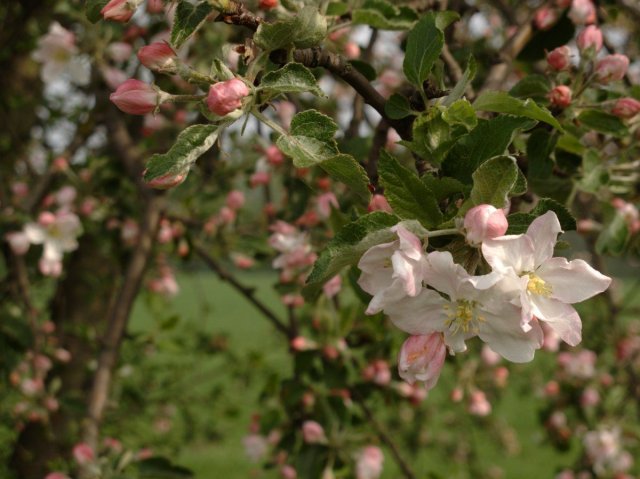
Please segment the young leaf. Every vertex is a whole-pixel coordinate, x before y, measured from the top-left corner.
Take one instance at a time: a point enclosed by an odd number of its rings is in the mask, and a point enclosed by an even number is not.
[[[413,114],[411,107],[407,98],[399,93],[394,93],[388,100],[385,104],[385,112],[389,118],[394,119],[401,119]]]
[[[269,51],[295,46],[299,48],[309,48],[317,45],[325,38],[327,30],[327,25],[326,18],[318,12],[316,8],[312,6],[306,6],[299,11],[296,15],[276,22],[264,22],[260,24],[253,38],[254,42],[262,49]]]
[[[334,179],[343,183],[349,187],[351,191],[359,196],[368,202],[370,198],[370,192],[368,187],[369,183],[369,179],[365,170],[355,159],[353,156],[346,154],[339,154],[331,158],[320,163],[319,166],[329,174]]]
[[[449,106],[462,97],[467,89],[468,84],[472,82],[475,77],[477,70],[477,65],[474,57],[470,55],[466,68],[461,79],[457,83],[443,102],[443,106]]]
[[[147,182],[159,177],[166,175],[186,174],[195,161],[204,153],[214,145],[218,135],[218,125],[209,124],[207,125],[194,125],[187,128],[180,133],[175,143],[166,154],[154,154],[147,163],[144,178]]]
[[[317,96],[325,96],[321,89],[318,87],[316,79],[311,71],[303,65],[298,63],[290,63],[279,69],[271,72],[264,76],[259,87],[260,90],[265,90],[272,93],[305,92],[310,92]]]
[[[300,135],[312,137],[319,140],[328,141],[332,141],[339,127],[334,120],[328,116],[321,113],[316,110],[307,110],[295,115],[292,120],[290,131],[292,135]]]
[[[110,0],[87,0],[85,6],[85,13],[88,19],[92,23],[96,23],[102,19],[101,11],[108,2]]]
[[[508,156],[498,156],[487,161],[480,165],[473,174],[473,187],[470,196],[471,201],[473,205],[484,204],[490,204],[498,208],[502,208],[507,204],[509,196],[516,183],[518,176],[518,169],[515,158]]]
[[[576,230],[577,227],[575,218],[565,206],[555,200],[548,198],[541,198],[535,208],[530,213],[537,217],[542,215],[548,211],[555,211],[563,231],[569,231]]]
[[[282,152],[293,159],[293,164],[298,168],[302,168],[317,165],[337,155],[338,151],[335,142],[330,142],[319,140],[310,136],[296,135],[282,135],[276,141],[277,145]]]
[[[361,7],[353,11],[352,20],[352,24],[365,24],[377,29],[388,30],[407,30],[411,28],[417,20],[417,16],[414,10],[401,6],[397,7],[384,0],[366,0]]]
[[[307,285],[303,291],[304,297],[310,300],[315,298],[321,289],[323,283],[334,276],[344,267],[357,263],[364,252],[375,245],[393,240],[395,235],[388,229],[400,221],[398,217],[382,212],[374,212],[363,216],[343,227],[322,251],[307,279]]]
[[[479,96],[472,105],[477,110],[508,114],[525,117],[544,122],[552,126],[558,130],[563,131],[562,127],[559,123],[547,109],[539,106],[532,99],[522,100],[512,97],[508,93],[501,91],[487,91]]]
[[[618,137],[622,137],[628,135],[628,129],[622,120],[615,116],[601,110],[589,109],[584,111],[578,116],[577,120],[585,127],[603,133]]]
[[[447,109],[442,112],[442,119],[450,125],[454,125],[459,124],[464,126],[467,130],[471,130],[477,126],[478,119],[474,109],[467,99],[461,99],[456,101]]]
[[[554,162],[550,155],[553,153],[558,138],[558,134],[553,134],[542,128],[534,130],[527,141],[528,177],[538,179],[545,179],[551,176],[554,164]]]
[[[393,156],[382,150],[378,166],[380,181],[385,189],[385,195],[395,212],[403,218],[417,219],[427,228],[436,227],[442,220],[442,214],[435,199],[434,194],[420,180],[417,175],[400,164]]]
[[[177,49],[181,47],[184,42],[201,27],[209,14],[213,11],[213,7],[206,1],[201,2],[197,4],[193,4],[185,0],[181,0],[176,7],[175,17],[171,33],[171,43],[173,47]]]
[[[419,21],[410,32],[408,36],[403,68],[405,75],[410,82],[420,90],[423,88],[423,83],[428,77],[435,61],[439,56],[444,45],[444,33],[436,26],[436,16],[432,14],[428,14]]]

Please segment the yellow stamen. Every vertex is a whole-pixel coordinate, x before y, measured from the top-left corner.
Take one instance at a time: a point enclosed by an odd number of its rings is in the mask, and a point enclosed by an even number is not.
[[[447,326],[452,327],[454,334],[461,330],[465,333],[473,332],[478,333],[479,329],[477,324],[485,321],[485,318],[476,312],[476,301],[458,300],[457,302],[450,305],[445,305],[444,309],[447,316]]]
[[[529,279],[527,286],[527,289],[530,293],[546,297],[550,296],[552,292],[551,286],[549,285],[543,280],[538,276],[533,273],[528,273]]]

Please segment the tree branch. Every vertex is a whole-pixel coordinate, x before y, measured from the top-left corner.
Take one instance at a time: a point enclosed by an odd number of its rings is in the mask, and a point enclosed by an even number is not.
[[[269,320],[277,330],[290,339],[294,336],[293,332],[278,318],[276,314],[263,303],[255,297],[255,292],[254,288],[246,286],[241,283],[221,266],[206,250],[202,244],[194,243],[194,249],[201,258],[218,276],[222,280],[229,283],[233,288],[241,294]]]

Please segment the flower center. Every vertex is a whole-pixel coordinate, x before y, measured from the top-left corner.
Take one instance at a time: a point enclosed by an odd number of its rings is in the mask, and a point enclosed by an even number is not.
[[[448,319],[446,322],[447,326],[453,329],[454,334],[461,330],[465,333],[471,332],[478,333],[478,323],[484,322],[485,318],[477,313],[476,308],[477,303],[475,301],[463,300],[458,300],[457,302],[444,305],[444,309]]]
[[[527,286],[527,289],[530,293],[546,297],[550,296],[552,292],[552,288],[547,283],[534,273],[528,273],[529,279]]]

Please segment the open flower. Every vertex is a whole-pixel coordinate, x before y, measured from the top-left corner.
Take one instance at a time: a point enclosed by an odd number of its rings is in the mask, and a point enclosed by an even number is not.
[[[556,214],[550,211],[532,221],[526,234],[505,236],[485,241],[482,246],[483,255],[494,271],[511,277],[513,284],[518,286],[520,301],[522,308],[522,328],[527,331],[534,317],[546,322],[564,341],[573,346],[581,342],[581,322],[578,314],[571,304],[583,301],[606,290],[610,284],[611,279],[601,274],[582,260],[569,261],[561,257],[552,257],[557,236],[562,230]]]
[[[513,362],[527,362],[533,359],[535,350],[541,347],[543,336],[539,324],[533,323],[527,332],[520,327],[520,309],[510,302],[517,292],[508,279],[498,274],[492,274],[481,276],[471,276],[459,265],[455,263],[449,252],[432,252],[427,257],[428,265],[425,269],[424,278],[425,282],[436,290],[423,288],[417,296],[404,299],[386,307],[385,311],[396,326],[411,335],[423,335],[439,332],[443,333],[445,343],[451,352],[462,352],[466,350],[465,340],[474,336],[478,336],[500,355]]]
[[[399,238],[393,242],[376,245],[365,252],[358,263],[358,267],[362,272],[358,282],[362,289],[373,296],[365,314],[375,314],[384,309],[388,305],[408,296],[413,297],[420,293],[424,273],[425,259],[421,243],[419,239],[400,224],[392,228]]]

